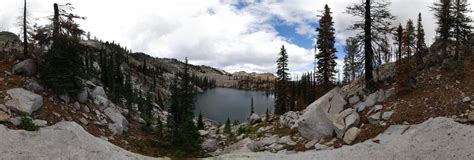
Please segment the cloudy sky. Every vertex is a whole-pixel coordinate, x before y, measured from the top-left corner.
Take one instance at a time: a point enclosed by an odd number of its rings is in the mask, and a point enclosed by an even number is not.
[[[163,57],[176,58],[182,60],[187,56],[193,64],[202,64],[224,69],[230,72],[238,71],[275,72],[277,55],[282,45],[286,47],[289,54],[289,64],[291,72],[297,74],[312,70],[314,61],[314,43],[317,36],[314,31],[317,26],[318,16],[326,3],[332,8],[336,31],[339,64],[344,56],[343,47],[346,38],[353,35],[347,28],[358,19],[344,13],[346,6],[361,0],[99,0],[27,0],[30,16],[37,19],[38,23],[44,23],[46,17],[52,14],[53,3],[72,3],[75,7],[78,14],[87,17],[85,21],[80,21],[81,27],[100,39],[121,43],[136,52],[144,52],[156,57]],[[423,14],[427,43],[432,43],[435,33],[435,21],[429,8],[435,0],[392,0],[391,11],[398,18],[393,24],[404,23],[409,19],[416,19],[419,12]],[[15,26],[17,17],[21,14],[23,0],[0,0],[0,29],[19,33],[19,29]]]

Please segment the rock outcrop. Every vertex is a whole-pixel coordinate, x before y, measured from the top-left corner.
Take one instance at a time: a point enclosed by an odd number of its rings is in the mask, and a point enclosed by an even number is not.
[[[26,113],[29,115],[33,112],[39,109],[43,104],[43,100],[42,96],[26,90],[22,88],[13,88],[15,89],[11,89],[7,90],[8,97],[6,99],[5,105],[14,111],[22,113]]]
[[[311,104],[305,109],[303,114],[300,118],[298,122],[298,130],[301,135],[308,140],[317,139],[328,137],[333,135],[335,126],[332,119],[338,118],[335,116],[344,109],[343,108],[347,103],[344,98],[342,91],[339,87],[336,87],[317,100]],[[342,123],[344,123],[344,119],[342,119]],[[344,128],[345,124],[341,127]]]
[[[268,153],[239,153],[222,155],[213,159],[237,159],[241,158],[254,159],[320,159],[352,159],[356,160],[375,159],[427,159],[434,160],[457,159],[474,159],[472,152],[474,135],[474,127],[458,123],[449,118],[439,117],[430,119],[421,124],[415,125],[392,125],[383,133],[372,139],[350,146],[344,146],[338,149],[317,151],[313,152],[303,152],[293,154],[281,153],[276,154]]]
[[[147,157],[130,152],[125,150],[99,138],[95,137],[87,132],[79,125],[73,122],[60,122],[54,125],[42,128],[38,131],[34,132],[30,132],[22,130],[11,130],[0,124],[0,152],[1,150],[0,159],[35,159],[39,160],[62,159],[152,159],[151,157]]]

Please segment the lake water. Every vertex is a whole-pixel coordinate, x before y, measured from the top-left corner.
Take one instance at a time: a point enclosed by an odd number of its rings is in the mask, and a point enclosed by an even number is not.
[[[254,108],[254,112],[261,114],[265,114],[267,107],[270,113],[272,112],[274,107],[274,96],[267,96],[265,92],[261,91],[250,91],[234,89],[226,88],[215,88],[207,90],[203,93],[198,94],[196,101],[196,108],[195,112],[197,116],[201,112],[204,117],[224,123],[229,116],[232,122],[237,119],[240,122],[245,122],[250,114],[251,99],[253,96]]]

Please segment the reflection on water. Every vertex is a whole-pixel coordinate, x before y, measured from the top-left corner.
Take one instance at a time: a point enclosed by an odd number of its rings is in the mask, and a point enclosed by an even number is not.
[[[210,89],[198,95],[196,99],[196,109],[195,111],[196,115],[202,112],[203,116],[208,118],[214,120],[224,123],[227,119],[228,116],[232,121],[237,120],[240,122],[245,122],[248,117],[250,113],[250,103],[252,96],[254,100],[254,111],[259,114],[265,114],[267,107],[270,112],[274,111],[273,110],[274,104],[274,97],[271,95],[267,96],[265,92],[261,91],[248,91],[235,89],[223,88],[216,88],[214,89]]]

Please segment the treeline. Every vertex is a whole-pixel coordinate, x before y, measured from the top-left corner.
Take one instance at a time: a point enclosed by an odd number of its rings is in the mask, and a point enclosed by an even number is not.
[[[192,75],[191,79],[192,79],[193,84],[194,84],[200,88],[203,89],[207,89],[214,88],[218,85],[216,85],[216,80],[214,79],[210,79],[204,76],[205,77],[201,77],[196,75]]]

